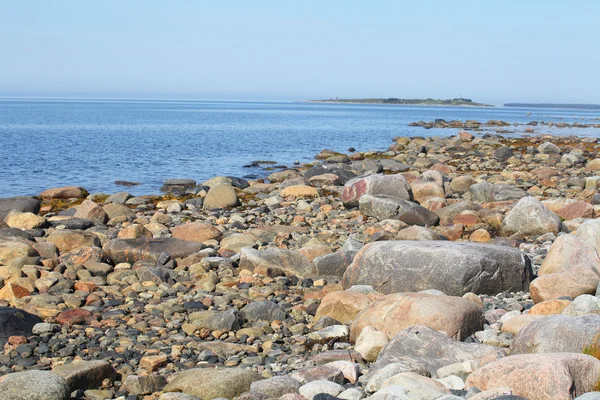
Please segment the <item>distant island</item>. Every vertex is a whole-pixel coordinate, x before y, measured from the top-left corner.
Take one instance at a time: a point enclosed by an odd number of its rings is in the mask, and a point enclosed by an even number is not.
[[[600,105],[592,104],[573,104],[551,103],[505,103],[503,107],[513,107],[536,108],[552,108],[575,109],[600,109]]]
[[[441,100],[429,98],[425,99],[411,99],[389,98],[375,98],[353,99],[342,99],[334,98],[336,99],[320,100],[311,100],[308,102],[333,103],[346,103],[369,104],[379,104],[402,105],[413,105],[436,106],[462,106],[485,107],[495,107],[492,105],[474,102],[470,99],[466,98],[458,98]]]

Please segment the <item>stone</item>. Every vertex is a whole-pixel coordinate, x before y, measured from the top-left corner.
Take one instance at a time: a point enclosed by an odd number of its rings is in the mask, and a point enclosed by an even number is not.
[[[33,327],[42,321],[39,317],[17,308],[7,307],[0,307],[0,339],[7,339],[11,336],[28,336],[32,334]]]
[[[166,378],[160,375],[128,375],[125,379],[121,387],[121,389],[132,395],[143,395],[152,393],[163,390],[167,383]]]
[[[77,308],[73,309],[69,309],[61,312],[55,319],[57,324],[64,325],[81,325],[85,324],[89,322],[91,318],[91,312],[83,308]]]
[[[581,295],[588,294],[595,294],[597,286],[600,282],[600,277],[594,272],[584,266],[576,267],[564,272],[558,272],[540,276],[532,281],[529,289],[531,297],[535,304],[548,300],[566,297],[574,298]]]
[[[201,368],[199,369],[191,369],[175,373],[170,376],[168,384],[164,389],[165,392],[174,391],[181,392],[199,397],[204,400],[210,400],[218,398],[226,398],[231,399],[240,395],[250,389],[252,383],[261,379],[259,375],[251,371],[245,370],[238,368],[229,368],[205,369]]]
[[[240,257],[239,266],[243,269],[247,269],[267,275],[272,274],[286,274],[292,276],[307,277],[314,276],[316,272],[315,266],[305,257],[299,253],[294,251],[272,248],[264,250],[258,250],[251,248],[243,248],[240,252]]]
[[[555,353],[551,354],[526,354],[512,355],[487,364],[474,371],[467,379],[466,388],[476,387],[481,390],[503,387],[510,387],[514,395],[522,396],[530,400],[544,400],[548,399],[567,400],[592,390],[600,377],[600,360],[587,355],[571,353]]]
[[[358,207],[360,198],[364,195],[369,195],[376,196],[385,195],[409,201],[413,200],[411,187],[404,176],[400,174],[388,175],[377,174],[364,177],[352,179],[345,184],[342,196],[342,201],[347,208]]]
[[[256,393],[267,396],[269,398],[278,398],[286,394],[293,393],[299,393],[299,388],[301,387],[301,383],[297,380],[289,376],[276,376],[274,377],[253,382],[250,386],[250,392]]]
[[[494,157],[500,161],[506,161],[513,156],[513,152],[509,147],[504,146],[497,148],[494,152]]]
[[[410,183],[413,194],[414,200],[420,204],[423,204],[427,199],[432,198],[445,198],[445,192],[442,186],[435,182],[431,181],[425,181],[418,179]]]
[[[335,341],[347,341],[349,334],[349,328],[345,325],[331,325],[319,330],[309,333],[307,337],[310,343],[327,343]]]
[[[559,147],[554,144],[550,142],[543,142],[537,149],[538,151],[543,154],[560,154],[561,152]]]
[[[399,220],[409,225],[418,225],[425,226],[436,225],[439,221],[439,217],[431,211],[415,203],[406,200],[382,195],[378,196],[366,195],[362,195],[359,201],[359,208],[361,212],[367,216],[376,218],[378,220],[393,219]]]
[[[502,224],[501,232],[503,236],[509,236],[517,234],[524,236],[531,236],[542,235],[548,233],[558,234],[560,227],[560,219],[557,215],[545,208],[543,204],[537,199],[533,197],[525,197],[518,202],[505,217]]]
[[[319,394],[325,393],[331,396],[336,396],[344,390],[342,386],[334,382],[326,380],[314,380],[316,381],[309,382],[303,385],[299,388],[299,392],[305,399],[310,400],[314,398]]]
[[[149,238],[129,239],[114,239],[104,246],[104,250],[108,258],[112,260],[115,265],[119,263],[126,263],[135,264],[137,261],[146,260],[157,262],[163,253],[168,253],[173,259],[183,258],[198,252],[205,247],[200,243],[187,241],[180,239],[163,237],[150,239]]]
[[[104,202],[107,203],[125,204],[127,201],[133,197],[130,193],[126,192],[119,192],[109,196]]]
[[[101,243],[99,237],[91,232],[71,230],[56,230],[47,237],[47,241],[55,245],[59,249],[60,253],[67,253],[80,248],[87,247],[100,247]]]
[[[109,362],[102,360],[95,361],[75,361],[69,364],[64,364],[53,368],[52,372],[62,377],[68,383],[70,392],[77,390],[95,389],[102,386],[103,381],[106,379],[112,382],[117,378],[116,372]]]
[[[4,222],[11,228],[15,228],[25,230],[31,230],[40,228],[44,227],[46,223],[46,219],[33,213],[29,212],[18,212],[12,211],[4,218]]]
[[[600,258],[593,245],[573,234],[559,235],[550,248],[539,270],[538,275],[546,275],[558,272],[565,272],[575,267],[585,267],[591,270],[600,270]]]
[[[376,329],[371,326],[366,326],[356,340],[355,350],[359,352],[365,361],[372,362],[376,360],[382,348],[388,344],[389,340],[387,334]]]
[[[408,328],[398,333],[380,353],[376,363],[372,365],[372,370],[377,371],[392,363],[408,360],[412,362],[424,365],[425,369],[433,375],[440,368],[452,364],[471,361],[480,366],[504,357],[506,352],[499,348],[482,344],[458,342],[444,334],[422,325],[416,325]]]
[[[526,291],[533,274],[529,260],[524,254],[514,248],[476,243],[459,243],[440,241],[386,241],[371,243],[362,248],[344,274],[342,283],[345,288],[355,285],[371,285],[376,290],[382,293],[390,293],[431,289],[437,289],[449,295],[461,296],[468,292],[494,295],[500,291]]]
[[[221,233],[216,227],[209,223],[194,222],[174,226],[171,230],[173,238],[200,243],[215,239],[220,239]]]
[[[108,216],[109,220],[120,217],[123,217],[129,220],[135,218],[135,212],[127,206],[122,204],[109,203],[103,206],[102,208]]]
[[[476,203],[486,203],[494,201],[494,184],[487,182],[482,182],[471,185],[469,189],[471,198],[472,201]]]
[[[529,314],[540,315],[546,315],[544,316],[552,315],[561,314],[564,309],[570,304],[569,300],[552,299],[539,302],[529,309]]]
[[[140,359],[140,366],[150,373],[154,372],[167,363],[168,359],[166,355],[161,354],[159,355],[145,356]]]
[[[204,319],[195,321],[194,324],[201,328],[204,328],[213,331],[217,330],[228,331],[232,331],[239,330],[243,324],[243,320],[241,315],[237,309],[234,308],[214,314]]]
[[[368,375],[368,379],[364,387],[365,393],[370,394],[377,392],[382,388],[384,382],[390,378],[400,373],[407,372],[411,372],[428,377],[430,374],[424,364],[409,358],[401,358],[401,361],[392,362],[373,371]]]
[[[481,309],[472,302],[461,297],[432,295],[423,293],[395,293],[380,298],[372,303],[357,315],[351,326],[351,342],[355,342],[365,327],[369,325],[384,333],[391,339],[399,332],[414,325],[424,325],[436,330],[445,331],[450,337],[462,340],[482,328],[484,321]]]
[[[415,225],[410,227],[403,229],[396,234],[396,239],[399,240],[447,240],[447,238],[442,235],[435,232],[430,229]]]
[[[35,257],[39,255],[37,251],[32,247],[25,243],[14,241],[8,241],[4,242],[0,240],[0,265],[6,265],[13,259],[21,257]]]
[[[383,383],[382,388],[384,391],[387,387],[394,386],[398,386],[404,389],[409,399],[422,400],[435,400],[446,394],[450,394],[450,390],[441,383],[433,379],[410,372],[403,372],[389,378]]]
[[[360,312],[372,303],[374,296],[371,296],[358,292],[346,290],[347,291],[337,291],[329,293],[322,299],[315,315],[315,322],[325,317],[329,317],[344,324],[348,324],[352,322]]]
[[[326,380],[341,384],[344,382],[344,377],[342,372],[339,368],[327,365],[320,365],[315,367],[310,367],[304,368],[292,373],[290,376],[297,380],[302,384],[305,384],[312,381],[321,380]]]
[[[565,220],[571,220],[579,218],[592,218],[594,210],[592,205],[583,201],[577,201],[559,209],[556,213],[557,215]]]
[[[86,189],[76,186],[67,186],[63,187],[48,189],[44,191],[39,196],[44,199],[59,199],[82,198],[86,198],[89,194]]]
[[[286,312],[281,306],[271,301],[253,301],[240,310],[243,319],[251,322],[262,321],[266,321],[270,323],[277,320],[284,320],[286,317]]]
[[[525,327],[514,337],[511,348],[511,354],[546,353],[561,353],[565,352],[582,353],[583,349],[593,344],[600,329],[600,316],[596,314],[577,316],[559,315],[544,316],[532,322]]]
[[[280,193],[280,196],[284,197],[299,197],[310,198],[319,197],[319,192],[316,188],[306,185],[295,185],[284,188]]]
[[[529,324],[539,318],[543,318],[543,316],[532,314],[520,314],[522,315],[515,316],[509,319],[502,322],[501,332],[506,332],[515,335],[521,330]]]
[[[600,250],[600,219],[594,219],[583,222],[578,228],[576,232],[576,236],[592,245],[596,250]]]
[[[206,209],[220,209],[234,207],[239,204],[239,200],[234,188],[230,185],[226,184],[221,184],[210,188],[205,198],[204,197],[203,208]]]
[[[108,223],[109,218],[107,213],[99,205],[94,202],[90,200],[85,200],[76,208],[77,210],[73,217],[78,218],[86,219],[92,221],[96,225],[102,225]]]
[[[200,400],[200,398],[198,397],[182,393],[173,392],[171,393],[165,393],[161,395],[158,399],[159,400]]]
[[[71,398],[69,387],[66,381],[61,377],[49,371],[44,371],[32,370],[29,371],[14,373],[4,376],[0,382],[0,392],[3,400],[67,400]]]
[[[251,233],[234,233],[223,238],[220,243],[220,247],[223,249],[227,249],[239,253],[243,247],[251,247],[258,241],[258,237]]]
[[[471,186],[477,183],[473,177],[469,175],[465,175],[463,176],[459,176],[453,179],[450,184],[453,193],[462,194],[469,192]]]
[[[4,220],[4,219],[11,211],[22,212],[30,212],[34,214],[39,213],[40,209],[40,202],[37,198],[24,196],[20,196],[18,197],[4,198],[0,198],[0,220]]]
[[[577,297],[564,309],[562,313],[563,315],[578,316],[589,314],[595,314],[600,315],[600,298],[594,296],[589,294],[584,294]]]
[[[344,360],[340,360],[336,361],[333,361],[326,364],[327,366],[331,366],[340,369],[345,379],[352,384],[354,384],[357,382],[360,372],[360,367],[358,363]]]

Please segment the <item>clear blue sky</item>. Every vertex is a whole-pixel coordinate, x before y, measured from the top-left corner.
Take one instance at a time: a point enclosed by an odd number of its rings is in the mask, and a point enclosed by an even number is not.
[[[0,96],[33,96],[289,100],[340,97],[426,97],[445,98],[463,96],[496,104],[513,101],[600,103],[600,80],[597,75],[600,64],[600,1],[593,0],[417,1],[339,1],[329,0],[277,1],[51,0],[4,0],[0,9]]]

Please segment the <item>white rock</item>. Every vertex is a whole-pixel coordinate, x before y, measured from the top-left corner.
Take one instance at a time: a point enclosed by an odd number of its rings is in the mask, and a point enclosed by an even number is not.
[[[299,393],[308,400],[312,400],[317,394],[323,393],[328,394],[332,396],[336,396],[344,390],[342,386],[336,383],[326,380],[315,380],[317,381],[312,381],[304,385],[299,388]]]
[[[388,344],[389,340],[386,334],[369,325],[363,329],[356,342],[355,349],[358,353],[360,353],[364,360],[370,362],[375,361],[381,350],[384,346]]]

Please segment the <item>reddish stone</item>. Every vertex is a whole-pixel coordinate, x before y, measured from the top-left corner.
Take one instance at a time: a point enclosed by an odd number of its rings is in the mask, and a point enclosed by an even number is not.
[[[8,339],[8,343],[11,345],[19,345],[27,343],[27,338],[24,336],[10,336]]]
[[[479,221],[480,223],[479,217],[475,214],[466,213],[464,214],[460,214],[456,216],[453,220],[454,225],[455,224],[461,224],[465,226],[470,227],[475,226]]]
[[[76,282],[74,285],[75,290],[78,290],[90,293],[94,291],[98,288],[94,283],[88,282]]]
[[[593,207],[591,204],[581,201],[577,201],[562,208],[556,212],[562,219],[569,220],[579,218],[593,218]]]
[[[77,309],[72,309],[61,312],[56,318],[56,323],[63,325],[82,325],[90,322],[91,318],[91,312],[87,310],[80,308],[75,308]]]

